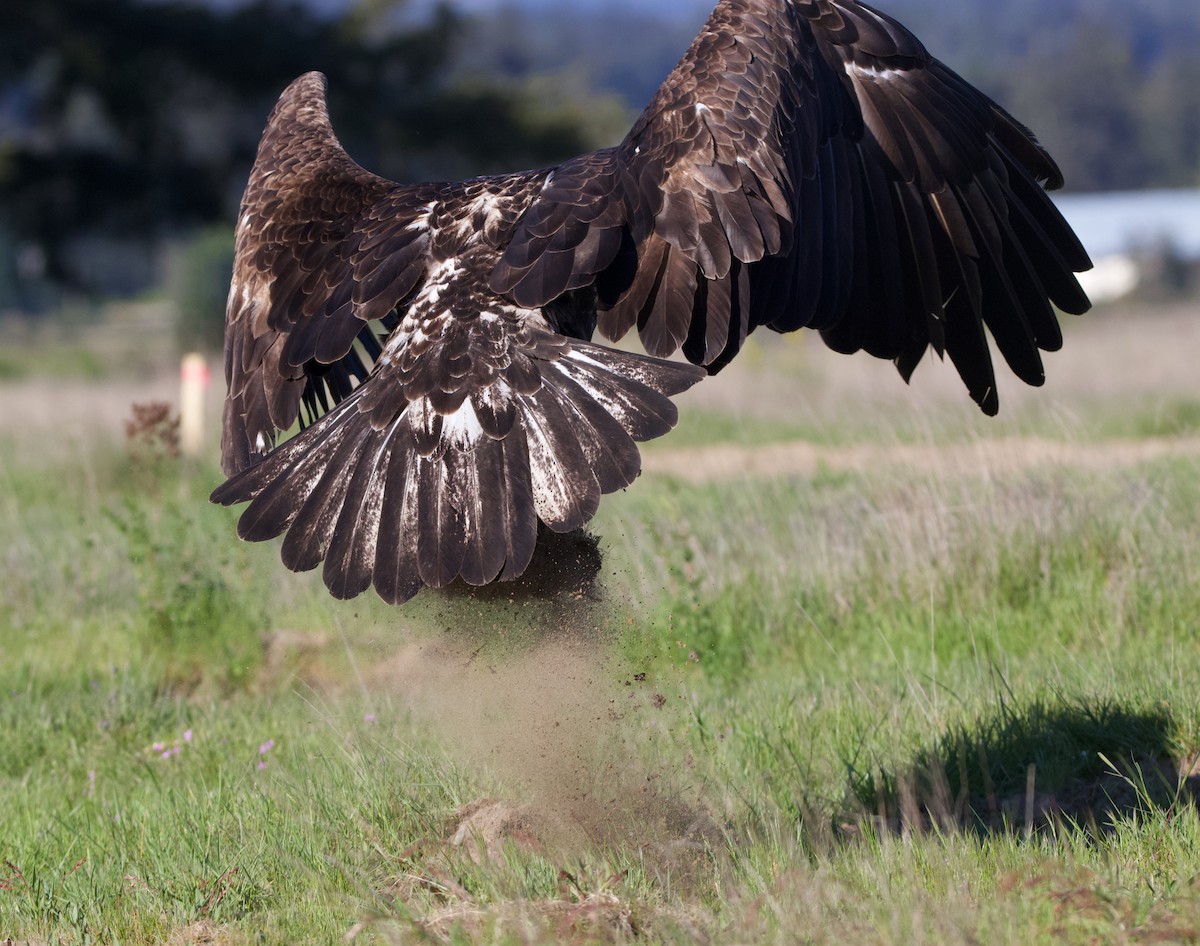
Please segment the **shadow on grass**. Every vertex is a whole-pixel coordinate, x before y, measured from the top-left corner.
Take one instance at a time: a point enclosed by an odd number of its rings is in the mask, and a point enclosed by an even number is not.
[[[1107,833],[1120,819],[1195,805],[1200,797],[1200,766],[1180,761],[1174,721],[1167,710],[1133,711],[1106,703],[1055,705],[1036,702],[1020,708],[1005,703],[997,716],[951,730],[901,771],[852,772],[851,790],[877,831],[966,831],[980,834],[1030,832],[1068,823],[1085,826],[1095,834]]]

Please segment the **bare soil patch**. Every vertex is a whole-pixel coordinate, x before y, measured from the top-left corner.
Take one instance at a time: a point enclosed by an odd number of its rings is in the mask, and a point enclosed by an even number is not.
[[[245,942],[245,937],[226,928],[204,921],[200,921],[172,932],[166,942],[166,946],[231,946],[235,944]]]
[[[1167,457],[1200,457],[1200,437],[1093,442],[1072,442],[1033,438],[1011,438],[944,445],[918,444],[823,446],[801,441],[749,447],[730,444],[649,452],[643,458],[643,472],[671,476],[693,484],[770,476],[813,475],[823,471],[864,472],[902,467],[918,471],[991,476],[1008,475],[1039,467],[1071,467],[1099,471],[1119,469]]]

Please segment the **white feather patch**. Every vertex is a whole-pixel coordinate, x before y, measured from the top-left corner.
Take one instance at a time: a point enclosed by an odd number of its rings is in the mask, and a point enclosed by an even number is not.
[[[411,304],[410,311],[420,311],[426,308],[436,305],[442,294],[465,270],[459,259],[455,256],[436,263],[428,268],[424,285]]]
[[[571,488],[567,481],[566,472],[554,451],[552,443],[542,425],[543,421],[535,403],[525,397],[521,397],[529,452],[531,480],[535,510],[539,518],[551,526],[569,521],[573,516],[573,498]]]
[[[436,315],[413,314],[417,311],[414,306],[399,324],[388,339],[380,358],[380,363],[392,365],[397,363],[408,346],[422,343],[432,337],[440,337],[445,330],[446,320],[453,318],[453,314],[447,311]]]
[[[470,205],[463,217],[459,229],[460,235],[465,236],[476,230],[488,234],[493,234],[503,222],[503,212],[511,198],[507,195],[494,193],[485,189]],[[478,219],[479,226],[475,227]]]
[[[600,373],[607,374],[611,373],[610,368],[587,356],[575,348],[561,360],[544,366],[542,370],[551,369],[567,376],[578,384],[628,431],[633,423],[626,405],[622,400],[612,397],[608,391],[596,383],[589,373],[572,369],[572,362],[588,365]]]
[[[904,70],[888,68],[876,68],[851,61],[846,67],[848,72],[856,76],[876,81],[889,81],[894,79],[907,77],[907,72]]]
[[[426,205],[422,213],[416,215],[412,221],[405,227],[410,231],[417,232],[429,229],[434,214],[439,205],[436,200]]]
[[[460,448],[471,448],[484,436],[484,432],[470,399],[466,399],[456,412],[445,415],[443,419],[442,440]]]
[[[269,330],[268,319],[271,307],[271,292],[273,281],[269,278],[255,272],[239,285],[236,281],[231,283],[230,300],[232,302],[236,291],[240,300],[239,314],[251,328],[255,336],[264,334]]]

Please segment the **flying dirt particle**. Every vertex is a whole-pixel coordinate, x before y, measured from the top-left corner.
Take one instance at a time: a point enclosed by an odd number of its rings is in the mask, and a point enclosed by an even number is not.
[[[697,798],[695,779],[664,760],[661,748],[675,743],[675,720],[651,712],[626,677],[643,684],[650,676],[645,667],[632,675],[618,642],[626,632],[626,605],[606,600],[607,589],[596,597],[486,601],[462,595],[442,597],[432,625],[449,629],[435,637],[411,638],[399,651],[381,655],[360,676],[366,691],[387,691],[400,696],[413,722],[430,731],[438,743],[487,784],[501,833],[524,824],[551,861],[582,856],[588,849],[630,847],[642,853],[646,869],[682,882],[684,877],[703,878],[725,846],[720,832]],[[669,773],[644,792],[647,771]],[[448,847],[467,817],[463,815],[443,839]],[[670,713],[688,714],[683,694]],[[508,808],[494,808],[496,796]]]
[[[668,738],[659,717],[640,714],[638,705],[615,698],[626,691],[619,657],[596,614],[585,607],[576,611],[577,627],[548,637],[500,638],[465,635],[415,641],[363,672],[366,690],[386,690],[401,696],[415,722],[433,732],[440,743],[471,768],[496,779],[503,798],[463,811],[447,840],[476,856],[492,854],[506,840],[540,845],[552,859],[557,853],[577,856],[588,847],[627,844],[643,849],[684,839],[697,840],[694,825],[711,823],[700,815],[684,784],[658,781],[654,792],[643,792],[647,771],[657,769],[655,739]],[[720,850],[720,841],[704,838],[705,850]],[[674,855],[666,859],[672,872],[679,866]],[[475,833],[483,838],[482,849],[471,838]]]

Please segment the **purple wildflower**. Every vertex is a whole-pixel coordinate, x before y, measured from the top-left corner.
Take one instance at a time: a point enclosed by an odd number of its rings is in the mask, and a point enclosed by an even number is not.
[[[265,743],[261,744],[258,751],[260,755],[265,755],[275,747],[275,743],[273,739],[268,739]]]
[[[193,731],[190,729],[188,729],[184,732],[183,737],[184,741],[190,743],[193,738]]]
[[[366,723],[373,723],[376,721],[376,717],[374,713],[369,713],[363,716]]]

